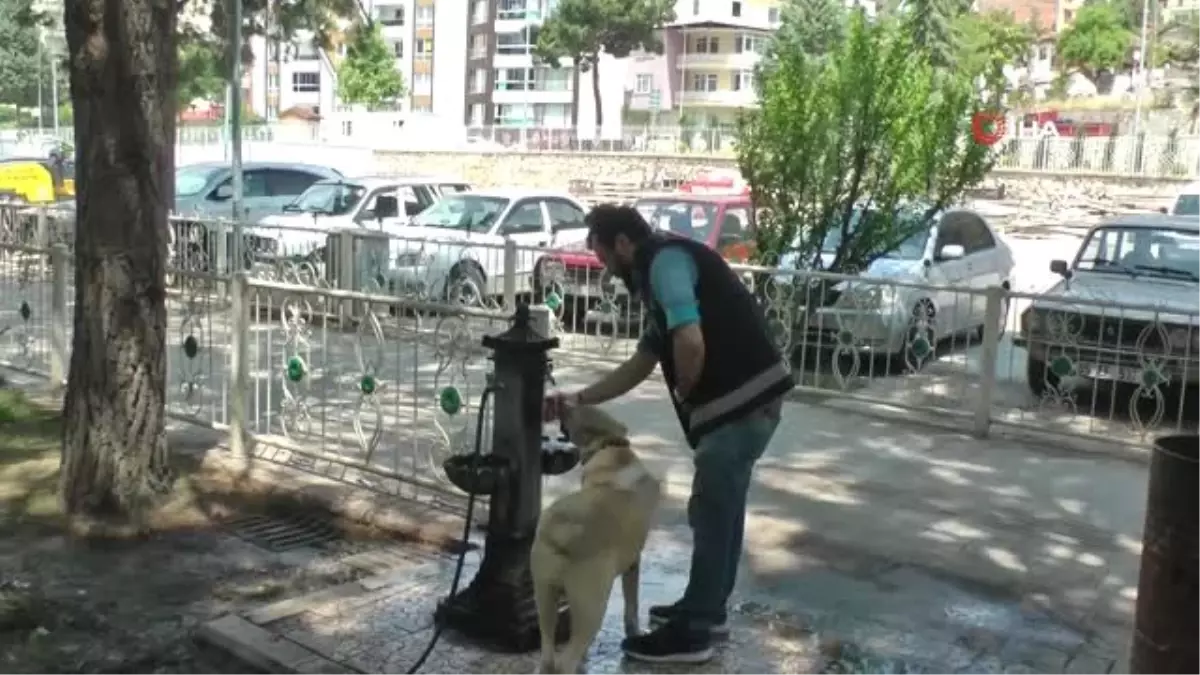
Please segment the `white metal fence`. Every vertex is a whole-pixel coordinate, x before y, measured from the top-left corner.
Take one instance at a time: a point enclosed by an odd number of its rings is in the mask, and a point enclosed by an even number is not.
[[[609,137],[559,128],[519,127],[477,127],[464,129],[462,137],[446,138],[444,147],[423,137],[420,147],[406,147],[402,135],[373,134],[370,138],[350,137],[327,138],[310,129],[278,124],[249,126],[243,130],[243,155],[247,160],[311,161],[313,146],[321,146],[323,160],[328,162],[332,151],[336,166],[350,166],[355,174],[369,173],[373,151],[432,151],[492,153],[499,152],[637,153],[733,157],[736,139],[732,129],[695,129],[664,127],[625,128],[619,136]],[[1200,175],[1200,136],[1180,134],[1143,134],[1131,135],[1076,137],[1054,136],[1009,137],[995,144],[996,168],[1011,171],[1175,178],[1188,178]],[[177,163],[228,160],[228,133],[222,126],[180,127],[177,148]],[[0,142],[0,155],[4,154],[4,143]]]
[[[486,364],[481,335],[502,330],[518,301],[549,305],[562,346],[553,356],[559,369],[617,362],[634,351],[643,321],[638,307],[594,261],[579,251],[405,239],[379,232],[248,228],[242,265],[233,265],[228,222],[176,221],[169,285],[169,412],[203,425],[244,430],[255,454],[412,498],[444,499],[440,459],[467,450]],[[994,287],[942,287],[745,266],[736,268],[763,306],[778,346],[793,364],[803,392],[865,406],[882,405],[919,412],[940,423],[982,435],[998,425],[1137,445],[1157,434],[1196,427],[1200,315],[1168,313],[1157,306],[1035,295]],[[0,211],[0,364],[64,380],[73,312],[71,227],[41,210]]]

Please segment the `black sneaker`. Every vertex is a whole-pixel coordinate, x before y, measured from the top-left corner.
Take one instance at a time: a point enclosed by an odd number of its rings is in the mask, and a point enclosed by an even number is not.
[[[677,603],[672,605],[665,605],[651,606],[649,610],[649,622],[651,629],[656,629],[676,618],[681,616],[682,612],[678,608]],[[727,620],[727,616],[723,611],[717,622],[711,625],[710,630],[714,636],[725,636],[729,634],[730,629]]]
[[[621,646],[626,656],[639,661],[654,663],[678,663],[695,664],[707,662],[713,658],[712,636],[709,632],[690,629],[680,622],[669,622],[647,634],[624,639]]]

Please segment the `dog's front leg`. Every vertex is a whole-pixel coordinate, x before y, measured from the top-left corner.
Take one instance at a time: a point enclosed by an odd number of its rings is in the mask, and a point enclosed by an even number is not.
[[[631,637],[640,634],[639,623],[639,594],[640,572],[640,555],[634,562],[622,575],[622,587],[624,606],[624,624],[626,637]]]

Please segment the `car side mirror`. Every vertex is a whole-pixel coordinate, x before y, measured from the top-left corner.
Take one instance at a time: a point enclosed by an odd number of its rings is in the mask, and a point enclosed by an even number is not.
[[[215,201],[225,201],[231,199],[233,196],[233,190],[231,185],[224,184],[217,187],[209,198]]]
[[[1066,278],[1070,278],[1071,274],[1067,261],[1059,259],[1050,261],[1050,271]]]
[[[963,258],[965,255],[965,249],[962,245],[956,244],[946,244],[940,250],[938,256],[940,260],[955,260]]]
[[[409,201],[405,203],[405,214],[408,216],[415,216],[422,212],[423,208],[420,204],[416,202]]]
[[[398,200],[395,196],[385,195],[380,195],[376,197],[374,209],[374,217],[378,220],[395,217],[399,214],[398,207]]]
[[[1163,214],[1167,214],[1169,213],[1169,209],[1167,207],[1163,206],[1158,208],[1158,211]]]

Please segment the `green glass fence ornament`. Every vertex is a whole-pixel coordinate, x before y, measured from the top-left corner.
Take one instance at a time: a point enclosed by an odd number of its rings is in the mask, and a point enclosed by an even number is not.
[[[303,360],[299,356],[294,356],[288,359],[286,366],[286,376],[289,381],[294,382],[299,382],[305,377],[306,371],[306,366]]]
[[[364,374],[360,380],[359,386],[362,393],[368,396],[374,394],[377,388],[377,381],[371,374]]]
[[[31,308],[28,302],[23,301],[20,306],[19,310],[19,314],[23,320],[27,321],[30,319],[32,312]]]
[[[187,358],[192,359],[197,356],[199,349],[198,340],[192,335],[188,335],[185,339],[182,346],[184,353]]]
[[[1052,360],[1050,367],[1050,372],[1054,375],[1059,378],[1067,377],[1073,375],[1074,371],[1074,366],[1070,358],[1064,355],[1060,355]]]
[[[931,345],[928,339],[923,336],[918,336],[912,343],[912,353],[919,358],[924,358],[931,352]]]
[[[1152,363],[1147,364],[1141,375],[1141,383],[1143,387],[1148,390],[1152,390],[1167,382],[1167,378],[1162,372],[1157,364]]]
[[[545,305],[552,311],[557,311],[562,304],[562,299],[556,291],[551,291],[545,299]]]
[[[456,387],[448,386],[441,390],[439,394],[439,405],[442,411],[449,415],[455,415],[459,413],[463,406],[463,401],[461,393]]]
[[[842,329],[844,330],[839,331],[837,335],[837,339],[840,344],[847,346],[853,345],[854,341],[854,336],[851,330]]]

